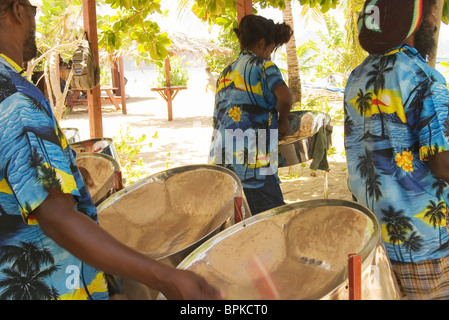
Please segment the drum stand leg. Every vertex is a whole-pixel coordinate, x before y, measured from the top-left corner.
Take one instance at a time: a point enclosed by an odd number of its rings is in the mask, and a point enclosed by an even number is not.
[[[361,286],[362,286],[361,281],[361,256],[357,254],[350,254],[348,260],[348,269],[349,291],[349,300],[361,300],[361,291],[362,293]]]
[[[324,173],[324,199],[328,199],[328,174],[329,170],[325,170]]]

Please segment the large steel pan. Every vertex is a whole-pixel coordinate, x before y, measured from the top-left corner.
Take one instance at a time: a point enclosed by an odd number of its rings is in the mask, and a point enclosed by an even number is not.
[[[69,144],[75,143],[80,141],[80,137],[78,128],[62,128],[62,130],[64,133],[66,137]]]
[[[332,132],[331,119],[326,113],[316,111],[304,110],[299,111],[292,111],[289,116],[290,120],[290,125],[289,134],[284,141],[280,141],[278,146],[279,160],[279,167],[289,166],[309,161],[313,158],[313,148],[318,132],[323,126],[326,127],[328,132]],[[294,135],[296,131],[297,134],[303,124],[304,130],[300,135]],[[328,145],[332,146],[332,141],[330,133],[328,136]],[[305,120],[311,123],[305,124]]]
[[[127,245],[163,263],[175,267],[189,254],[202,243],[224,229],[243,219],[251,216],[249,208],[245,198],[240,180],[232,171],[223,167],[214,165],[191,165],[171,169],[147,177],[113,194],[97,207],[99,224],[116,238]],[[129,299],[153,299],[157,298],[157,293],[138,283],[127,279],[123,279],[124,295]]]
[[[114,192],[118,190],[120,185],[117,180],[120,176],[120,167],[117,161],[110,156],[102,153],[86,152],[84,153],[77,154],[76,163],[83,176],[85,184],[96,206],[97,205],[104,200]]]
[[[190,270],[202,275],[209,282],[222,290],[225,299],[249,300],[266,299],[305,299],[342,300],[349,299],[348,276],[348,255],[359,254],[362,259],[362,299],[400,299],[399,289],[381,241],[379,224],[374,214],[365,207],[353,202],[338,200],[311,200],[283,206],[254,216],[223,231],[200,246],[178,265],[178,268]],[[160,294],[159,299],[165,298]]]
[[[89,152],[102,153],[112,157],[120,164],[119,158],[112,138],[96,138],[92,139],[80,141],[74,143],[70,143],[71,148],[78,154]]]

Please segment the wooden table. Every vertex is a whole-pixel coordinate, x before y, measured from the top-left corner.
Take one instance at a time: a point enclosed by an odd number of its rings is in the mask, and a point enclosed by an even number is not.
[[[172,107],[172,102],[175,97],[179,92],[180,90],[184,90],[188,88],[185,86],[168,86],[166,87],[161,87],[151,88],[152,91],[155,91],[161,95],[163,99],[167,102],[168,117],[168,121],[172,121],[173,120]]]
[[[86,90],[71,89],[70,91],[74,94],[66,97],[66,107],[68,107],[71,111],[73,107],[75,105],[81,104],[86,105],[87,105],[87,98],[80,98],[81,91],[82,92]],[[119,104],[119,99],[114,95],[113,91],[118,89],[117,88],[107,87],[101,87],[100,89],[101,91],[106,93],[108,97],[101,97],[102,102],[109,102],[113,104],[115,106],[116,110],[121,110],[121,108]]]

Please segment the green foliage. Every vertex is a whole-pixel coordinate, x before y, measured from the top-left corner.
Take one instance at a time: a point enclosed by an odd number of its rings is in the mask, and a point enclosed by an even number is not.
[[[307,5],[311,8],[313,8],[320,5],[320,9],[322,13],[326,13],[327,12],[331,9],[336,9],[340,1],[338,0],[300,0],[300,4],[303,5]]]
[[[189,77],[187,69],[183,67],[181,62],[181,58],[177,56],[172,56],[174,57],[170,57],[170,68],[171,66],[170,75],[171,86],[187,86],[188,81]],[[167,85],[166,81],[165,66],[163,62],[157,61],[155,64],[156,70],[158,75],[157,80],[156,86],[160,87],[164,87]]]
[[[326,31],[317,30],[319,43],[311,40],[308,42],[300,45],[297,49],[298,59],[300,60],[301,72],[306,74],[311,71],[315,72],[315,77],[319,79],[324,79],[333,74],[339,74],[343,76],[345,83],[352,70],[365,59],[367,53],[356,46],[349,40],[349,33],[339,25],[334,17],[328,15],[324,15],[326,26]]]
[[[223,70],[226,67],[232,62],[237,59],[240,51],[240,46],[236,37],[230,37],[228,33],[224,29],[219,36],[216,44],[219,46],[229,48],[233,50],[232,54],[228,56],[223,55],[219,55],[212,53],[204,57],[207,66],[211,67],[211,71],[220,74]]]
[[[152,60],[160,60],[165,58],[168,54],[167,47],[171,46],[171,41],[166,33],[162,33],[157,23],[151,21],[150,15],[156,13],[162,14],[160,6],[160,0],[104,0],[105,3],[110,5],[112,9],[117,9],[114,15],[98,16],[98,25],[99,31],[98,36],[99,46],[111,53],[121,48],[132,47],[133,43],[137,43],[137,50],[140,56],[140,59],[148,64]]]
[[[317,43],[312,40],[308,40],[310,41],[303,42],[297,45],[296,51],[299,67],[300,74],[307,75],[313,70],[315,70],[316,66],[316,61],[321,55],[320,50]],[[287,56],[285,52],[280,52],[281,56],[282,54],[283,61],[287,62]]]
[[[130,133],[130,129],[128,126],[125,130],[121,125],[120,128],[119,135],[113,138],[121,166],[122,170],[122,174],[125,182],[125,186],[133,183],[143,178],[149,174],[144,168],[143,161],[142,159],[137,157],[144,145],[143,144],[147,139],[147,135],[142,135],[141,137],[137,138]],[[151,147],[151,143],[147,146]]]
[[[54,48],[59,45],[71,43],[82,35],[83,31],[78,22],[81,17],[81,0],[43,0],[40,9],[41,13],[39,19],[36,23],[37,41],[37,47],[42,54]],[[66,48],[63,50],[59,50],[63,60],[67,61],[71,56],[75,46],[72,48]]]
[[[449,0],[444,0],[443,13],[442,21],[446,24],[449,24]]]
[[[191,8],[192,12],[199,18],[204,21],[206,21],[210,24],[217,24],[222,26],[228,33],[232,37],[232,29],[238,27],[238,23],[236,7],[236,0],[193,0],[194,4]],[[253,0],[253,7],[258,4],[261,8],[265,8],[269,7],[283,9],[285,8],[285,0]],[[255,14],[257,12],[253,9]]]
[[[329,115],[332,121],[342,123],[344,118],[344,111],[342,107],[337,109],[332,107],[329,103],[329,97],[325,95],[321,95],[323,96],[311,97],[306,101],[300,104],[295,104],[292,109],[295,110],[310,110],[315,111],[322,112]]]
[[[325,78],[332,74],[339,73],[343,73],[345,67],[340,65],[343,60],[343,55],[345,51],[345,35],[334,18],[326,15],[325,20],[327,28],[327,33],[325,33],[320,30],[317,31],[317,34],[324,46],[324,49],[321,53],[321,57],[320,62],[316,65],[317,77],[320,78]]]

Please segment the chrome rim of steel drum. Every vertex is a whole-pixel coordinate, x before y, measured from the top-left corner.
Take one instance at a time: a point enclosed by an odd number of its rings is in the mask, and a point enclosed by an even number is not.
[[[400,299],[399,289],[382,243],[379,223],[375,215],[366,207],[352,201],[324,199],[299,202],[276,208],[251,217],[221,232],[205,242],[195,250],[179,264],[178,268],[194,271],[225,291],[231,299],[330,299],[341,300],[348,299],[348,254],[360,254],[362,261],[362,295],[364,299]],[[260,289],[262,283],[271,283],[274,290]]]
[[[147,177],[126,187],[110,196],[100,204],[97,208],[100,225],[119,240],[139,251],[166,264],[176,267],[186,256],[202,243],[230,225],[234,225],[236,210],[236,204],[241,203],[241,209],[245,218],[250,216],[249,207],[244,196],[242,185],[238,177],[231,170],[215,165],[190,165],[170,169]],[[133,290],[141,290],[142,287],[133,283]],[[221,190],[222,196],[217,196],[217,190]],[[126,284],[130,286],[130,280],[125,280]],[[187,211],[193,214],[185,215]],[[157,295],[150,294],[155,299]],[[136,296],[145,299],[149,297]]]

